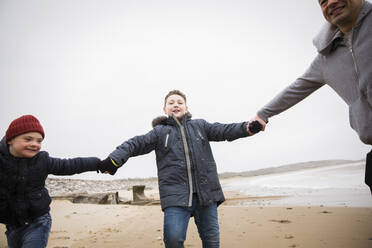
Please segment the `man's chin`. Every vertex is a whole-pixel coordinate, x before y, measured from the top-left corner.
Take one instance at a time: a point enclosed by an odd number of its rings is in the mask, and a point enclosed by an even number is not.
[[[335,25],[337,26],[342,25],[343,25],[348,21],[349,21],[347,13],[344,12],[339,14],[338,15],[333,17],[330,22]]]

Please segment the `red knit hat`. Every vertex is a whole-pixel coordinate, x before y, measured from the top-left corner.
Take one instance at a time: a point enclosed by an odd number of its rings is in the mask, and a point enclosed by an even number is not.
[[[6,132],[5,141],[7,142],[13,138],[19,135],[30,132],[38,132],[42,135],[43,139],[45,136],[45,134],[42,126],[37,118],[31,115],[24,115],[12,121],[8,128]]]

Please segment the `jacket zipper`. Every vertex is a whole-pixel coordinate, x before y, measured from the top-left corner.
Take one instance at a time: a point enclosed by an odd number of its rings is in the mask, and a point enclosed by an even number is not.
[[[348,34],[347,41],[348,47],[351,54],[354,66],[355,71],[356,73],[358,85],[359,85],[360,81],[360,79],[358,67],[356,63],[355,55],[353,49],[353,44],[352,46],[353,40],[352,41],[353,37],[353,34],[354,30],[351,30],[350,34]]]
[[[188,207],[190,207],[192,206],[193,188],[193,183],[192,179],[191,166],[189,150],[186,138],[185,131],[184,127],[175,116],[172,116],[173,118],[176,122],[179,127],[181,132],[181,136],[183,144],[185,154],[187,171],[189,187],[189,194]]]
[[[354,67],[356,74],[358,86],[360,87],[360,78],[359,70],[356,62],[355,55],[353,48],[353,37],[354,29],[352,29],[350,35],[349,33],[349,37],[347,39],[347,45],[351,54],[354,66]],[[359,87],[359,89],[361,96],[364,96],[367,100],[367,97],[363,91]],[[366,101],[369,106],[372,107],[369,103],[370,102]]]
[[[360,76],[358,67],[356,62],[355,55],[354,51],[353,50],[352,39],[353,41],[353,32],[354,30],[352,29],[350,34],[349,35],[347,45],[348,43],[348,47],[351,54],[354,66],[354,67],[356,74],[358,86],[360,87]],[[363,89],[359,89],[361,95],[365,97],[367,100],[367,97],[363,91],[361,90]],[[368,103],[370,102],[366,101],[370,106],[371,108],[372,106]]]

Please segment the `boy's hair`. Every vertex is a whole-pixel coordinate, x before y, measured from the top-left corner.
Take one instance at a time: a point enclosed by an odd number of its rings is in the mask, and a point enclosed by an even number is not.
[[[173,90],[169,92],[166,96],[164,102],[164,107],[166,104],[167,100],[169,96],[174,95],[178,95],[182,97],[184,100],[186,105],[186,95],[180,91],[178,90]]]

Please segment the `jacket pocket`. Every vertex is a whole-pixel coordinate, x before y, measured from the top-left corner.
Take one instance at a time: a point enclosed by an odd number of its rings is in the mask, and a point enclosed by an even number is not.
[[[46,189],[43,189],[39,191],[35,191],[28,194],[28,198],[30,206],[30,209],[31,213],[37,212],[44,209],[48,208],[51,201],[51,200]]]
[[[10,214],[9,208],[8,206],[8,202],[6,198],[6,197],[0,195],[0,223],[8,224],[8,218]]]
[[[355,102],[350,105],[349,110],[350,125],[358,134],[361,141],[366,144],[372,144],[372,109],[370,104],[364,96],[360,96]]]
[[[167,131],[160,140],[161,140],[160,145],[159,143],[158,148],[156,151],[156,159],[158,162],[164,159],[167,155],[171,149],[172,143],[171,144],[172,140],[171,129],[168,129]]]
[[[220,190],[221,188],[219,181],[219,179],[217,171],[216,163],[214,162],[208,162],[208,166],[207,175],[208,185],[211,191],[213,191]]]

